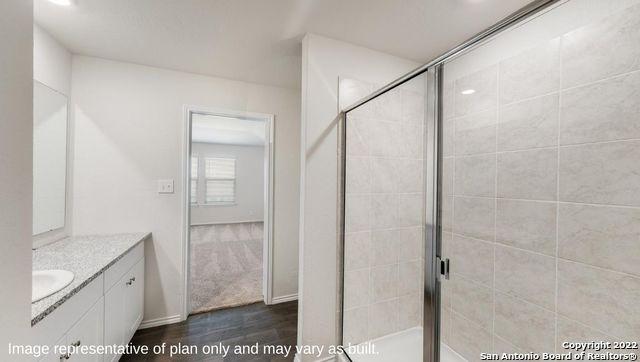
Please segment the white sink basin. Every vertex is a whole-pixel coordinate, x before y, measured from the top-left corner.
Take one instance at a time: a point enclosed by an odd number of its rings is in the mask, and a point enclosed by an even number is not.
[[[40,300],[59,291],[68,285],[74,280],[74,273],[64,270],[43,270],[41,271],[33,271],[32,276],[32,303]]]

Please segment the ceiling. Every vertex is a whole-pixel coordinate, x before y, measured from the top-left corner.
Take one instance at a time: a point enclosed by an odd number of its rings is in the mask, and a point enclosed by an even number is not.
[[[264,146],[265,142],[266,126],[263,121],[235,118],[197,113],[192,115],[192,142],[249,146]]]
[[[75,53],[189,72],[290,88],[300,88],[301,40],[305,33],[310,32],[345,41],[419,62],[426,62],[465,40],[531,1],[527,0],[76,0],[73,7],[59,7],[46,0],[34,0],[35,21]]]

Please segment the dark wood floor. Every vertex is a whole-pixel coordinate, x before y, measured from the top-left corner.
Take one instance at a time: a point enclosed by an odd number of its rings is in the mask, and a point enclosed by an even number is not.
[[[151,351],[154,345],[161,345],[166,342],[166,353],[162,355],[124,355],[120,361],[292,361],[294,356],[297,332],[297,301],[268,306],[262,303],[199,314],[190,316],[186,321],[175,324],[145,329],[137,331],[130,343],[138,346],[147,345]],[[260,353],[264,345],[277,345],[292,346],[290,355],[286,358],[281,355],[266,355],[261,353],[257,355],[233,355],[233,349],[238,345],[244,345],[251,346],[258,343]],[[169,356],[169,347],[183,345],[196,345],[199,353],[197,355]],[[220,344],[230,347],[229,355],[223,359],[220,355],[203,355],[202,350],[204,345],[216,346]]]

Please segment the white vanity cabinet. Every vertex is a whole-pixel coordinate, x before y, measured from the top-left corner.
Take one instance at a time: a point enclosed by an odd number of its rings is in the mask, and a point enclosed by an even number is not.
[[[103,319],[104,311],[104,301],[102,297],[69,331],[66,335],[66,345],[77,346],[83,346],[98,345],[102,344],[104,330]],[[103,355],[93,354],[81,355],[77,354],[69,356],[68,361],[98,362],[103,360]]]
[[[128,343],[139,326],[143,316],[144,294],[144,259],[141,250],[138,254],[133,252],[123,257],[118,268],[114,268],[112,272],[105,273],[105,302],[104,345],[124,345]],[[105,361],[116,361],[121,356],[115,355],[105,356]]]
[[[66,345],[94,346],[105,345],[126,345],[138,328],[143,317],[144,303],[144,243],[139,243],[112,265],[36,324],[33,328],[34,343],[41,345]],[[54,362],[95,361],[117,361],[120,355],[86,355],[74,354],[66,356],[53,351],[47,355],[42,357],[38,361]]]

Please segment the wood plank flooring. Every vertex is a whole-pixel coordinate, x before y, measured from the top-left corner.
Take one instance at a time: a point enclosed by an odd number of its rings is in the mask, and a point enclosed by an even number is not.
[[[138,330],[131,341],[133,345],[140,346],[147,345],[151,351],[154,345],[167,344],[165,355],[158,355],[150,354],[146,356],[134,355],[124,355],[120,361],[292,361],[294,356],[297,333],[297,301],[268,306],[263,303],[257,303],[249,305],[193,315],[183,322],[170,325]],[[196,345],[199,353],[194,355],[169,356],[170,345],[176,346],[180,344],[185,345]],[[287,356],[261,353],[264,345],[278,345],[291,346],[291,354]],[[221,345],[230,347],[230,353],[224,358],[219,355],[206,355],[202,353],[203,346],[216,346]],[[254,345],[258,344],[260,353],[256,355],[235,355],[232,353],[236,345]]]

